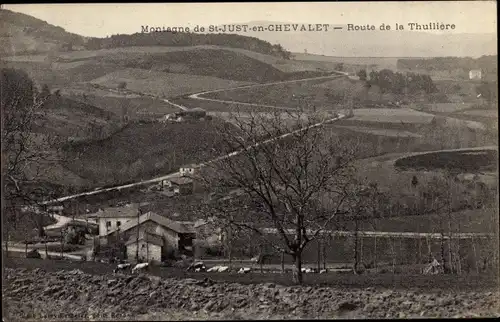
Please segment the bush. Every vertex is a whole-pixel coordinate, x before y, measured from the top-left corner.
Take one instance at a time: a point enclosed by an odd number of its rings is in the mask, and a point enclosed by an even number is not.
[[[127,87],[127,83],[124,81],[122,81],[118,83],[117,88],[120,89],[125,89]]]

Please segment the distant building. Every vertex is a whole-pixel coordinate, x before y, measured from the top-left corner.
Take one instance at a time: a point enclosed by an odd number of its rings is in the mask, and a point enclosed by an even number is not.
[[[175,195],[176,194],[185,195],[192,194],[194,189],[194,184],[193,180],[187,177],[179,177],[177,178],[173,178],[167,182],[168,187],[172,189]]]
[[[119,228],[126,222],[133,218],[137,218],[139,210],[139,204],[130,204],[120,207],[112,207],[101,209],[95,213],[88,216],[88,218],[95,218],[98,224],[99,228],[99,236],[105,236],[108,232]]]
[[[479,70],[470,70],[469,73],[469,79],[472,80],[481,80],[482,78],[482,71],[478,69]]]
[[[187,165],[183,167],[181,167],[179,171],[181,176],[191,176],[195,175],[197,167],[196,166],[191,164],[192,165]]]
[[[207,115],[206,111],[200,108],[191,108],[193,109],[185,110],[165,115],[162,119],[161,121],[164,122],[183,122],[189,120],[203,120],[207,118],[211,118]]]
[[[106,235],[107,243],[110,245],[119,240],[125,241],[127,257],[130,260],[135,260],[137,253],[137,247],[139,247],[139,259],[147,261],[164,261],[171,251],[177,251],[180,253],[192,254],[192,249],[193,241],[196,237],[196,233],[191,224],[178,222],[159,215],[153,212],[147,212],[139,217],[138,220],[131,220],[122,225],[121,229],[111,231]]]
[[[134,259],[137,254],[137,247],[139,247],[139,261],[149,262],[150,261],[157,261],[157,262],[162,260],[162,256],[164,244],[163,237],[159,235],[145,231],[140,231],[138,240],[136,236],[131,236],[125,244],[127,257],[129,259]]]

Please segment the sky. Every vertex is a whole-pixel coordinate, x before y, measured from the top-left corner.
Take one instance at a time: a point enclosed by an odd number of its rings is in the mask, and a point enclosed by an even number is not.
[[[128,34],[141,32],[141,25],[164,27],[193,27],[197,25],[207,26],[213,24],[244,23],[252,21],[271,21],[322,24],[372,24],[377,26],[383,23],[401,23],[406,24],[410,22],[425,23],[431,22],[455,24],[457,29],[446,32],[465,33],[496,33],[496,1],[427,1],[425,2],[313,2],[222,3],[174,3],[162,4],[158,3],[126,4],[24,4],[2,5],[3,8],[33,16],[54,25],[59,26],[70,32],[89,37],[103,37],[115,34]]]

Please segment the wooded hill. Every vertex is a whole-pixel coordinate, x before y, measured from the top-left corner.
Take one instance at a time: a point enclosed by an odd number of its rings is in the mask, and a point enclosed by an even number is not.
[[[130,35],[114,35],[105,38],[85,37],[68,32],[63,29],[31,16],[3,9],[0,12],[0,54],[11,55],[42,53],[52,51],[93,50],[134,46],[186,46],[207,45],[222,46],[245,49],[263,54],[267,54],[286,59],[290,59],[290,53],[279,44],[273,45],[257,38],[233,34],[205,34],[161,32],[143,33],[137,33]]]

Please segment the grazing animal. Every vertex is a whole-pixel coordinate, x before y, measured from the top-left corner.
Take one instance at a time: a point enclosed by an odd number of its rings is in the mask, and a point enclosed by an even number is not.
[[[116,268],[115,268],[113,272],[116,273],[120,271],[124,271],[130,268],[131,266],[131,264],[130,263],[127,263],[123,264],[118,264]]]
[[[228,270],[230,268],[227,266],[220,266],[218,270],[218,272],[224,272]]]
[[[132,273],[136,273],[135,272],[144,270],[148,269],[149,263],[141,263],[137,264],[132,270]]]
[[[327,273],[327,270],[325,269],[323,269],[318,273],[322,274]]]
[[[250,272],[251,270],[251,268],[240,268],[240,271],[239,269],[238,274],[245,274]]]
[[[218,272],[220,267],[221,266],[215,266],[210,268],[206,271],[209,272]]]
[[[187,268],[187,271],[191,271],[194,270],[196,272],[206,271],[206,268],[203,262],[196,262],[192,264]]]

